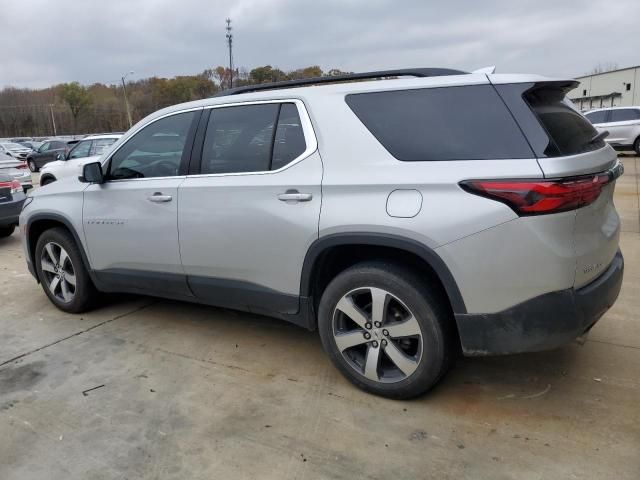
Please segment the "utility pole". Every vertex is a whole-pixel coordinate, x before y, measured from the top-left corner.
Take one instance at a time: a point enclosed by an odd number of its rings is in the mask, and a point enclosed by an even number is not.
[[[229,52],[229,67],[230,77],[229,88],[233,88],[233,60],[232,49],[233,37],[231,23],[231,19],[227,17],[226,22],[227,25],[226,28],[227,33],[226,36]]]
[[[57,136],[57,131],[56,127],[54,114],[53,109],[53,104],[50,104],[49,107],[50,107],[50,111],[52,123],[53,128],[54,136]]]
[[[127,76],[134,73],[132,70],[121,77],[124,97],[126,110],[129,126],[130,129],[132,126],[132,120],[126,91],[125,80]]]

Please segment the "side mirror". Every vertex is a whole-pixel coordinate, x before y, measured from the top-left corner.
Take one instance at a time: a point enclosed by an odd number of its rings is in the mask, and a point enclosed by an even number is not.
[[[102,184],[105,181],[103,172],[102,171],[102,166],[100,162],[93,162],[84,165],[82,175],[79,179],[81,182],[86,183]]]

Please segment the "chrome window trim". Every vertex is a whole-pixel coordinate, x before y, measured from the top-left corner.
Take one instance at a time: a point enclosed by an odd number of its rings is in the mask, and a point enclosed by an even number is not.
[[[206,110],[230,107],[278,103],[276,104],[291,103],[296,105],[300,119],[303,132],[305,138],[306,148],[304,152],[287,164],[276,170],[270,170],[264,171],[209,174],[180,175],[176,176],[108,180],[108,183],[115,183],[137,181],[145,181],[169,179],[201,178],[252,175],[258,175],[277,174],[287,169],[304,160],[316,152],[318,148],[318,144],[310,117],[303,101],[299,99],[288,98],[286,99],[260,100],[229,103],[197,107],[168,113],[153,120],[137,128],[117,149],[110,153],[106,160],[102,161],[103,166],[107,164],[115,153],[127,143],[140,131],[150,125],[166,117],[182,113],[200,110]]]

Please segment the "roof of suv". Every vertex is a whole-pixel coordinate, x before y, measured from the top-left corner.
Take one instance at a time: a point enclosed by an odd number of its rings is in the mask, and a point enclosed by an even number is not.
[[[159,117],[175,112],[212,106],[247,102],[289,99],[303,99],[319,95],[362,93],[378,91],[466,85],[547,82],[564,82],[578,85],[576,80],[564,78],[551,78],[533,74],[507,74],[467,73],[459,70],[445,69],[419,69],[391,70],[348,75],[347,78],[339,77],[327,77],[269,84],[265,87],[251,86],[230,90],[228,94],[223,93],[209,98],[173,105],[157,111],[144,118],[128,132],[133,132],[139,126]]]
[[[96,135],[89,135],[81,139],[82,140],[86,140],[107,139],[119,139],[124,134],[100,134]]]

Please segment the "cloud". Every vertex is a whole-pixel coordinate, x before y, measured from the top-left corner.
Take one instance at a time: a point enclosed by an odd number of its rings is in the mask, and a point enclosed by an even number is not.
[[[617,63],[620,67],[640,64],[635,37],[636,19],[640,17],[640,3],[635,0],[617,0],[615,9],[608,8],[606,2],[573,0],[565,1],[521,0],[517,2],[501,0],[433,2],[422,0],[237,0],[232,3],[218,0],[111,0],[105,3],[94,0],[21,1],[3,0],[0,39],[3,50],[0,66],[0,86],[36,87],[77,80],[83,83],[116,82],[123,73],[134,69],[136,77],[167,76],[198,73],[206,68],[227,63],[224,26],[227,15],[233,19],[235,64],[249,68],[269,64],[286,70],[316,64],[328,69],[333,67],[355,71],[416,66],[443,66],[468,70],[496,63],[499,72],[531,72],[564,77],[583,74],[599,63]]]

